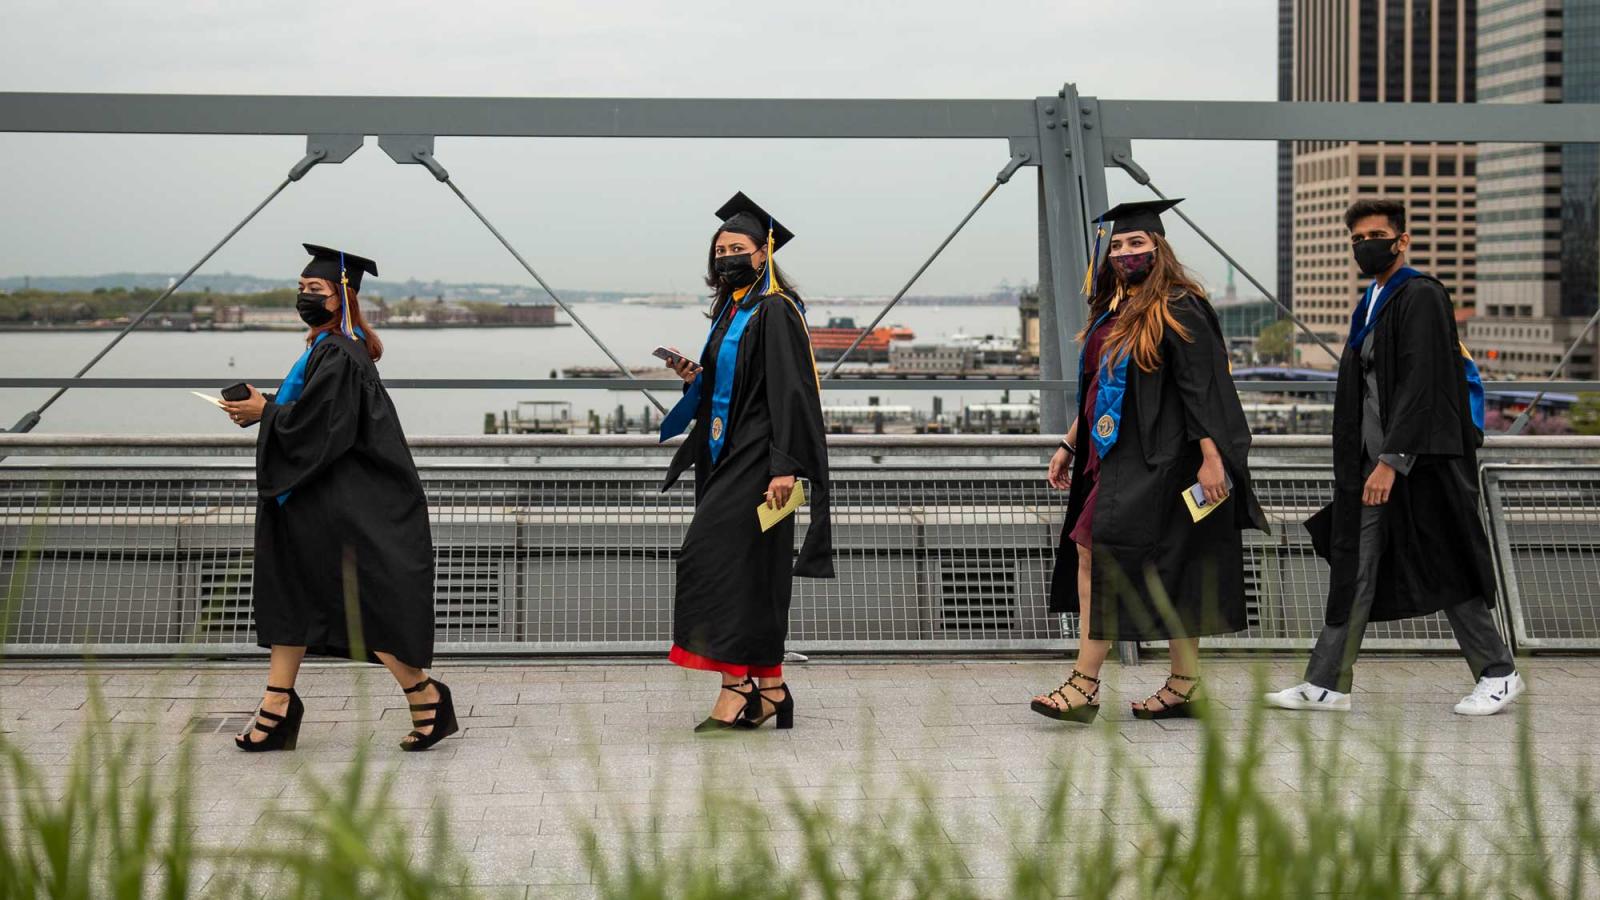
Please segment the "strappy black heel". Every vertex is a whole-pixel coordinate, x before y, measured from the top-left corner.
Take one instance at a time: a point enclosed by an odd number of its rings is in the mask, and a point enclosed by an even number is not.
[[[1172,718],[1196,718],[1199,713],[1199,702],[1195,700],[1194,696],[1200,685],[1200,678],[1171,674],[1160,688],[1147,699],[1144,705],[1135,705],[1132,710],[1134,717],[1143,720],[1156,720]],[[1172,686],[1173,680],[1187,682],[1191,685],[1187,692],[1180,692]],[[1170,705],[1162,696],[1164,690],[1179,701]],[[1155,700],[1162,707],[1158,710],[1151,710],[1147,708],[1149,700]]]
[[[723,685],[722,689],[731,692],[745,699],[745,708],[731,720],[722,720],[710,715],[693,729],[695,733],[713,733],[734,729],[742,719],[749,717],[752,705],[756,705],[757,712],[759,712],[759,704],[758,693],[753,682],[749,678],[735,685]],[[739,690],[739,687],[749,685],[749,691]]]
[[[752,705],[758,715],[750,716],[751,707],[747,706],[745,715],[735,721],[738,727],[749,729],[758,728],[769,719],[776,717],[775,725],[776,729],[789,729],[793,728],[794,706],[793,696],[785,683],[777,686],[757,689],[758,698]],[[764,696],[765,691],[783,691],[781,700],[773,700]],[[764,713],[765,703],[773,704],[773,713]]]
[[[298,734],[305,710],[304,704],[293,688],[283,688],[268,685],[266,690],[270,692],[288,694],[290,699],[287,711],[283,716],[260,707],[256,712],[249,727],[244,736],[235,735],[236,747],[246,752],[262,752],[282,750],[294,750],[297,745]],[[248,736],[253,731],[259,731],[267,736],[259,740],[251,740]]]
[[[1099,713],[1098,695],[1101,683],[1100,679],[1086,675],[1074,668],[1068,678],[1062,685],[1044,696],[1059,698],[1061,705],[1057,706],[1037,699],[1031,702],[1030,707],[1034,712],[1056,720],[1085,724],[1093,722]],[[1083,703],[1077,704],[1062,691],[1070,687],[1083,698]],[[1093,689],[1086,693],[1073,682],[1079,679],[1092,683]]]
[[[447,685],[430,677],[409,688],[404,689],[404,693],[409,694],[421,691],[431,684],[435,686],[439,695],[439,700],[432,703],[408,704],[412,712],[435,710],[433,717],[413,721],[413,729],[400,744],[401,749],[408,752],[419,752],[427,750],[459,730],[451,693]],[[416,729],[432,725],[432,730],[425,734]]]

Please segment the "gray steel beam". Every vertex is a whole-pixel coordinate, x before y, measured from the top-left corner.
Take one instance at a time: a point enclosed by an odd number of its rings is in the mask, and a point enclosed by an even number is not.
[[[1068,408],[1076,392],[1052,391],[1045,388],[1046,384],[1062,383],[1067,372],[1061,344],[1058,338],[1057,308],[1055,285],[1054,254],[1045,185],[1046,177],[1041,166],[1037,179],[1038,295],[1038,320],[1041,412],[1039,426],[1041,434],[1059,436],[1065,433],[1069,424]],[[1076,379],[1077,372],[1074,367],[1070,374]]]
[[[991,138],[1032,137],[1034,130],[1031,100],[721,99],[617,98],[484,98],[37,93],[0,93],[0,131],[19,132],[294,135],[317,133],[354,133],[375,135],[650,138]]]
[[[0,92],[0,132],[292,135],[325,134],[544,137],[681,138],[1031,138],[1036,132],[1034,102],[1021,100],[552,98],[390,97],[52,93]],[[1129,139],[1220,140],[1376,140],[1399,141],[1600,142],[1600,104],[1358,104],[1257,101],[1180,101],[1100,100],[1101,137],[1113,150]]]
[[[1084,195],[1086,156],[1078,111],[1079,99],[1074,85],[1067,85],[1057,96],[1036,98],[1035,109],[1039,140],[1045,235],[1041,271],[1049,270],[1049,295],[1041,295],[1041,375],[1053,378],[1076,378],[1077,335],[1084,321],[1084,301],[1079,285],[1088,264],[1089,247],[1087,199]],[[1047,409],[1041,411],[1044,426],[1058,425],[1057,434],[1064,433],[1071,421],[1065,410]],[[1059,394],[1055,402],[1069,408],[1073,398]],[[1103,197],[1103,168],[1095,167],[1101,182],[1100,192]],[[1050,363],[1046,365],[1048,341]]]
[[[1600,142],[1600,104],[1492,104],[1330,103],[1261,101],[1160,101],[1100,100],[1100,112],[1106,137],[1121,139],[1228,140],[1284,140],[1493,142]]]

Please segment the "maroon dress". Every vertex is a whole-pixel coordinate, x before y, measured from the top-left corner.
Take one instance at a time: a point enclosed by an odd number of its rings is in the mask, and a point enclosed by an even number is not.
[[[1104,319],[1087,338],[1084,355],[1085,365],[1089,372],[1084,388],[1084,413],[1080,415],[1077,452],[1087,454],[1081,476],[1090,480],[1089,492],[1076,522],[1070,532],[1071,541],[1085,548],[1092,548],[1092,521],[1098,495],[1098,479],[1100,460],[1092,435],[1092,422],[1099,375],[1101,370],[1100,361],[1105,348],[1105,339],[1118,317],[1114,311]]]

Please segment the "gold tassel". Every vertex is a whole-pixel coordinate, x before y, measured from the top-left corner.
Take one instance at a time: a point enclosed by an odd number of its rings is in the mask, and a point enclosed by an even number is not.
[[[1103,226],[1097,226],[1095,239],[1091,253],[1091,257],[1084,278],[1082,286],[1082,294],[1086,297],[1092,295],[1099,252],[1100,244],[1105,232]]]
[[[769,224],[769,230],[766,249],[766,263],[768,276],[766,289],[764,293],[768,295],[781,291],[781,286],[777,279],[774,256],[775,252],[775,243],[773,230]]]

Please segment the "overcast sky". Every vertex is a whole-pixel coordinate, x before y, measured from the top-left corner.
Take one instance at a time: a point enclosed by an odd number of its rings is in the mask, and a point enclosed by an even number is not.
[[[806,3],[586,2],[378,2],[6,0],[0,32],[0,91],[508,96],[1032,98],[1074,81],[1084,94],[1123,99],[1272,99],[1275,94],[1275,6],[1263,0],[1126,0],[1120,3],[812,0]],[[715,209],[736,189],[748,192],[799,234],[781,258],[810,295],[888,293],[897,288],[982,192],[1008,155],[1003,142],[751,142],[485,139],[440,139],[435,151],[459,184],[555,286],[614,290],[696,290]],[[5,172],[0,275],[182,271],[268,191],[304,151],[301,138],[62,135],[0,134],[0,171]],[[343,165],[321,167],[287,191],[204,270],[295,277],[304,260],[299,241],[337,245],[378,259],[384,279],[522,282],[527,277],[448,192],[417,167],[394,165],[372,140]],[[1185,208],[1270,286],[1274,277],[1273,148],[1267,143],[1143,142],[1134,153],[1166,193],[1189,197]],[[1035,181],[1027,176],[1004,187],[919,284],[918,293],[974,292],[1036,278]],[[1180,223],[1168,227],[1186,261],[1218,287],[1225,265]],[[1149,196],[1117,171],[1108,173],[1112,202]]]

